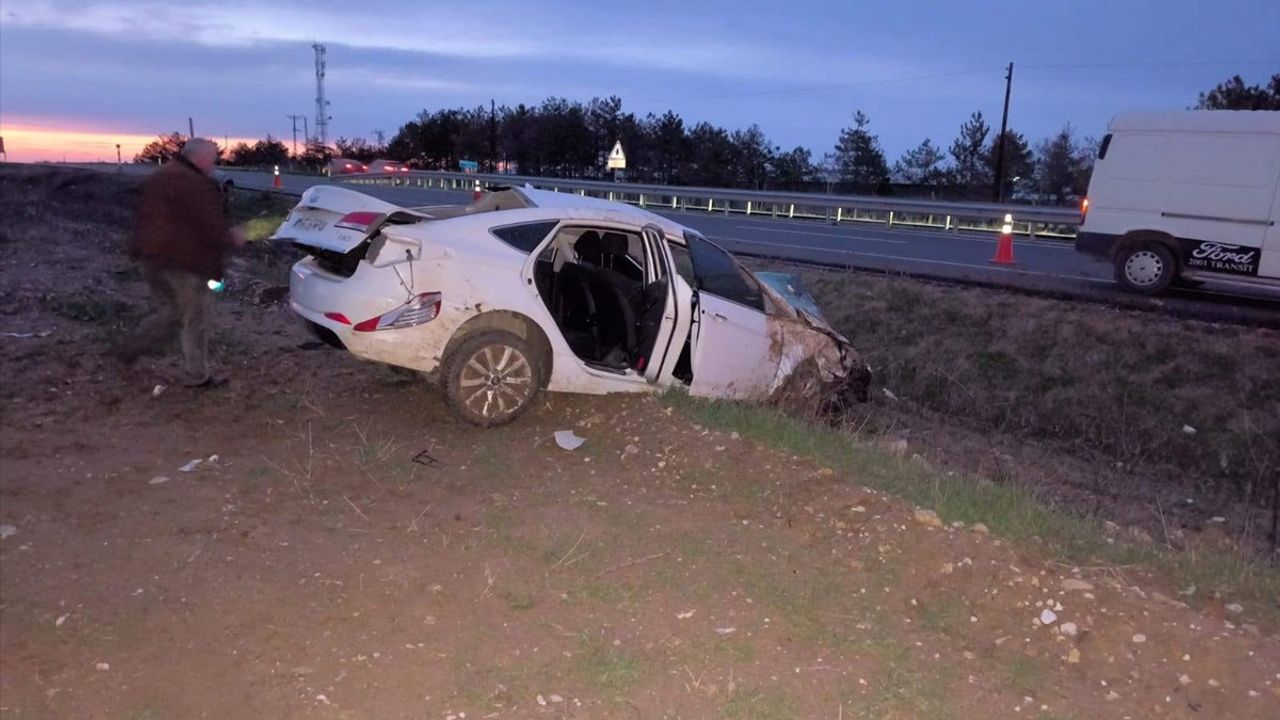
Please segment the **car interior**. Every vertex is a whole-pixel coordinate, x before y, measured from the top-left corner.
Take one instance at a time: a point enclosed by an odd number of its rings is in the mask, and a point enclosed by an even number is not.
[[[569,345],[580,358],[592,367],[624,375],[628,370],[643,371],[652,351],[661,325],[668,287],[665,279],[646,284],[643,242],[638,234],[600,228],[570,227],[561,229],[536,260],[534,275],[537,288]]]

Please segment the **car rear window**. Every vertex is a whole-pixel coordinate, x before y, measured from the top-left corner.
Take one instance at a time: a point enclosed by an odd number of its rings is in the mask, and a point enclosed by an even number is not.
[[[527,254],[531,253],[551,231],[556,225],[556,221],[540,221],[542,222],[525,223],[494,228],[490,232],[496,237],[511,247]]]

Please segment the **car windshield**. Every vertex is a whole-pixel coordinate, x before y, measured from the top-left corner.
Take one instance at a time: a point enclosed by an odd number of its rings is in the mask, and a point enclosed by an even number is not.
[[[800,277],[792,274],[772,272],[759,272],[754,274],[757,279],[776,293],[795,309],[803,311],[817,317],[822,317],[822,313],[815,300],[804,287]]]

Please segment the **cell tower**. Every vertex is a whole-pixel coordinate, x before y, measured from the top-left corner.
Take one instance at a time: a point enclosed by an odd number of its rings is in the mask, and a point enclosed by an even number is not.
[[[329,120],[331,120],[327,108],[330,103],[325,99],[324,84],[326,62],[325,58],[326,50],[325,44],[315,43],[311,46],[315,52],[316,100],[316,110],[315,123],[317,130],[315,138],[316,143],[323,146],[327,146],[327,135]]]

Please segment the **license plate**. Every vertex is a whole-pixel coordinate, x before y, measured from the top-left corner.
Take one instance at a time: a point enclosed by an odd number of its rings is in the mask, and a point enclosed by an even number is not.
[[[294,220],[292,227],[299,230],[309,232],[319,232],[327,229],[327,223],[321,220],[305,217],[301,217]]]

